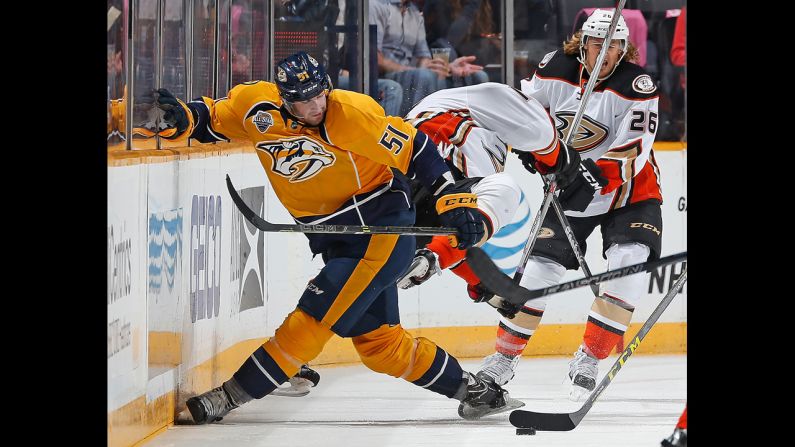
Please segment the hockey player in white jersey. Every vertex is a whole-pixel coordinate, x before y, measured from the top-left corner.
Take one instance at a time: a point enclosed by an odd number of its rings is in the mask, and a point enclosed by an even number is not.
[[[641,67],[633,63],[638,53],[629,41],[629,29],[621,16],[602,67],[597,70],[599,78],[587,103],[584,115],[572,144],[582,158],[594,160],[608,182],[582,212],[566,212],[582,252],[586,251],[586,238],[600,225],[603,243],[602,252],[610,270],[659,258],[662,231],[660,175],[652,149],[658,118],[658,93],[656,84]],[[594,65],[611,22],[613,11],[596,9],[581,28],[561,49],[550,53],[542,59],[534,76],[521,81],[522,91],[542,104],[555,119],[562,138],[568,134],[588,78],[594,75]],[[582,343],[570,364],[571,398],[577,401],[595,388],[598,361],[605,358],[621,339],[628,326],[637,301],[643,293],[644,275],[634,275],[605,283],[591,306]],[[521,308],[514,319],[500,318],[495,353],[486,358],[480,372],[493,378],[496,383],[503,385],[513,378],[518,359],[541,320],[548,300],[544,297],[530,301]],[[580,268],[556,214],[551,212],[546,215],[520,285],[530,290],[558,284],[567,269],[575,270]]]

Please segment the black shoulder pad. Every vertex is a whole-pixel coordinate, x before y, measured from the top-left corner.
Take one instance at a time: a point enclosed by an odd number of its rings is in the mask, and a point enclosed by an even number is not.
[[[547,78],[554,78],[563,79],[576,85],[579,81],[579,70],[580,64],[575,55],[566,55],[561,48],[544,56],[538,66],[537,74],[542,77]]]
[[[658,96],[658,85],[654,80],[642,67],[630,62],[622,61],[614,72],[598,90],[607,89],[613,90],[622,96],[631,99],[646,99]]]

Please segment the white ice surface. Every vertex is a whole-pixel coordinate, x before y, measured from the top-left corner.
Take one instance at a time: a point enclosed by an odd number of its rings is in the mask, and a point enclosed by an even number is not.
[[[457,402],[390,376],[375,373],[361,365],[314,368],[321,373],[321,383],[306,396],[299,398],[269,396],[249,403],[233,411],[220,422],[202,426],[173,426],[144,445],[154,447],[189,447],[278,446],[293,447],[316,446],[434,446],[512,447],[522,445],[534,446],[623,447],[659,446],[660,441],[671,433],[686,403],[687,391],[686,355],[651,356],[632,356],[580,424],[570,432],[538,432],[533,436],[518,436],[508,421],[508,413],[490,416],[478,421],[466,421],[457,416]],[[569,357],[522,358],[517,375],[506,387],[512,396],[525,402],[525,409],[553,412],[573,412],[582,405],[568,400],[564,381]],[[481,362],[477,359],[466,359],[461,362],[464,369],[475,372]],[[600,380],[617,357],[613,356],[600,362]]]

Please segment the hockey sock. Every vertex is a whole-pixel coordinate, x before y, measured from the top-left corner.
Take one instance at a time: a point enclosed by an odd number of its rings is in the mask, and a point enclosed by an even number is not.
[[[455,394],[459,387],[463,371],[455,358],[424,337],[413,337],[398,324],[394,326],[384,325],[373,331],[351,339],[363,363],[371,370],[403,379],[414,384],[451,398]]]
[[[526,306],[523,306],[513,319],[501,318],[498,328],[495,351],[512,358],[521,355],[539,324],[543,315],[543,310],[534,309]]]
[[[606,294],[595,299],[588,317],[584,338],[584,344],[597,359],[605,359],[622,338],[627,329],[630,322],[634,307],[621,300]]]

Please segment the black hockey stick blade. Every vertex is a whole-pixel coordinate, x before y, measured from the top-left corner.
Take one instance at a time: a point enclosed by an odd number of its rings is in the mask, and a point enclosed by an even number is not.
[[[566,291],[638,273],[651,271],[658,267],[683,261],[687,259],[687,251],[667,256],[654,261],[649,261],[624,267],[594,275],[540,289],[529,290],[516,283],[501,271],[486,253],[480,247],[472,247],[467,250],[467,263],[486,288],[510,303],[522,306],[529,300],[552,294]]]
[[[238,209],[248,221],[261,231],[268,232],[322,233],[327,234],[388,234],[411,235],[424,235],[428,236],[439,235],[456,235],[457,229],[449,227],[424,227],[402,226],[369,226],[320,224],[315,225],[303,224],[276,224],[268,222],[256,214],[244,201],[234,187],[229,176],[226,175],[227,188],[232,199]]]
[[[565,414],[556,414],[540,413],[529,411],[515,410],[510,413],[509,421],[514,427],[521,428],[531,428],[542,431],[572,431],[577,425],[571,416],[577,413]]]

